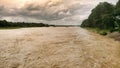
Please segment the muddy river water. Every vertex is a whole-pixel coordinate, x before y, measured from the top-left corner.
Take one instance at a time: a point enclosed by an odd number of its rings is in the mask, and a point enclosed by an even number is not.
[[[18,29],[4,30],[0,30],[0,68],[120,68],[120,44],[118,41],[114,41],[114,40],[107,37],[101,36],[97,34],[91,32],[79,27],[44,27],[40,28],[24,28]]]

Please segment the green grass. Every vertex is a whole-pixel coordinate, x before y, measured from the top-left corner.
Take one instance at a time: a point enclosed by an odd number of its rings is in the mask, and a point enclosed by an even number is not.
[[[93,28],[84,28],[86,29],[99,34],[102,35],[106,35],[111,31],[109,30],[104,30],[106,29],[101,30],[103,29]]]

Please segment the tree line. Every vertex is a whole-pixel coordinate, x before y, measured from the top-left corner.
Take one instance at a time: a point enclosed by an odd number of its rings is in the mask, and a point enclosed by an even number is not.
[[[101,2],[92,10],[90,15],[89,15],[88,19],[86,19],[82,22],[81,27],[98,28],[96,29],[105,30],[109,30],[111,32],[116,31],[120,31],[120,0],[119,0],[116,5],[110,4],[112,3],[105,2]]]
[[[5,20],[0,20],[0,26],[1,28],[8,27],[46,27],[53,26],[55,25],[51,25],[40,23],[31,23],[19,22],[9,22]]]

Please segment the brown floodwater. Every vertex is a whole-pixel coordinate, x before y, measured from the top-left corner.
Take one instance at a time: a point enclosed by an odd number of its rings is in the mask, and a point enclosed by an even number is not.
[[[0,68],[120,68],[120,42],[107,37],[96,34],[86,30],[79,27],[44,27],[40,28],[24,28],[18,29],[4,30],[0,30]]]

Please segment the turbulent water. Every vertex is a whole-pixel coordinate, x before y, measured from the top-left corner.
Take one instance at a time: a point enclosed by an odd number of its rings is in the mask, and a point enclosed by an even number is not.
[[[20,29],[4,30],[0,30],[0,68],[120,68],[120,46],[119,42],[113,40],[107,37],[104,37],[97,34],[93,33],[81,28],[77,27],[47,27],[49,28],[43,27],[45,28],[24,28]]]

